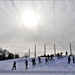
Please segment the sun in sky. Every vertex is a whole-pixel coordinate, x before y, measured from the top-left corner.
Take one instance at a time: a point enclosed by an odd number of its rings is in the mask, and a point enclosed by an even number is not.
[[[30,28],[34,27],[33,28],[37,25],[37,18],[35,12],[31,10],[26,10],[28,11],[24,11],[22,15],[22,20],[25,26]]]

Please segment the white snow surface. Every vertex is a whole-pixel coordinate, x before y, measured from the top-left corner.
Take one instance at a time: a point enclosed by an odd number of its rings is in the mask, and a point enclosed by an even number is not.
[[[69,65],[67,60],[68,58],[69,57],[64,57],[59,59],[58,60],[55,56],[54,61],[50,61],[52,62],[48,61],[50,62],[45,64],[45,58],[42,57],[41,60],[42,58],[42,63],[40,64],[39,65],[37,57],[36,59],[36,64],[37,65],[33,66],[32,65],[31,59],[33,58],[21,58],[9,60],[0,61],[0,75],[74,75],[75,73],[75,65],[72,60],[72,56],[71,58],[71,62]],[[12,68],[14,60],[16,61],[17,69],[18,70],[12,70]],[[29,60],[28,61],[28,69],[25,69],[25,59]]]

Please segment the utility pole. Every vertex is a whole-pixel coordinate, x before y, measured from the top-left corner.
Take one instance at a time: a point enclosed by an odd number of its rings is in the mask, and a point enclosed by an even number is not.
[[[70,55],[72,55],[72,51],[71,42],[70,45]]]
[[[30,56],[30,48],[29,50],[29,58]]]
[[[56,55],[56,47],[54,43],[54,55]]]
[[[46,55],[46,45],[44,43],[44,55]]]
[[[35,48],[34,57],[36,57],[36,45],[34,46]]]

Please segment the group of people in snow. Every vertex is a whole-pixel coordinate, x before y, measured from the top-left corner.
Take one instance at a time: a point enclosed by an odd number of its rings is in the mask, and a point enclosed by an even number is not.
[[[50,62],[47,61],[51,60],[49,61],[54,61],[53,56],[54,55],[49,56],[49,55],[45,57],[45,64]],[[36,61],[35,58],[32,58],[31,63],[32,61],[32,66],[35,66],[36,65]],[[12,70],[16,70],[16,61],[14,61],[13,65]],[[28,62],[29,61],[25,60],[25,69],[28,69]],[[42,63],[41,58],[42,57],[38,57],[38,62],[39,64]]]
[[[68,56],[68,52],[66,50],[65,56],[67,56],[68,58],[68,64],[70,64],[72,59],[73,63],[75,63],[75,59],[74,55],[70,56],[71,55]],[[55,56],[52,55],[49,55],[45,56],[45,65],[47,62],[48,64],[50,60],[50,62],[55,60],[52,58]],[[32,61],[32,66],[35,66],[36,65],[36,61],[35,58],[32,58],[31,63]],[[13,65],[12,70],[16,70],[16,61],[14,61]],[[29,61],[25,60],[25,69],[28,69],[28,62]],[[41,63],[42,63],[41,57],[39,55],[38,60],[39,65]],[[63,58],[62,54],[63,54],[62,52],[60,56],[58,53],[57,55],[57,59],[59,56],[59,59],[62,55]]]

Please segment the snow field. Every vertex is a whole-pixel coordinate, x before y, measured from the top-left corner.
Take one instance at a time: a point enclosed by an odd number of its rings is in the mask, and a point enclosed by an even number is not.
[[[37,57],[36,59],[36,63],[38,63],[34,66],[32,66],[31,58],[23,58],[14,59],[10,60],[0,61],[0,75],[6,75],[4,74],[9,75],[74,75],[75,73],[75,63],[74,65],[72,61],[71,60],[71,64],[66,63],[68,62],[67,59],[69,58],[65,57],[64,57],[60,59],[57,59],[55,56],[54,61],[50,61],[52,62],[48,61],[50,62],[45,64],[45,58],[40,58],[42,59],[42,63],[40,64],[39,65]],[[16,61],[17,65],[17,70],[11,70],[12,68],[13,62]],[[25,62],[24,64],[25,60],[26,59],[28,60],[28,69],[25,69]]]

